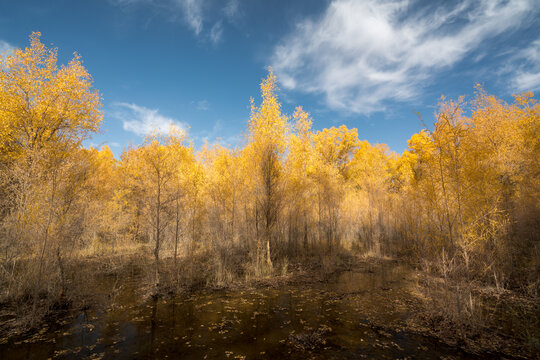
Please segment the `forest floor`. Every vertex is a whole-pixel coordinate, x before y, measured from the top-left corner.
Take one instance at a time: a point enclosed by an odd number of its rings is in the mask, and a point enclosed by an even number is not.
[[[84,270],[79,277],[71,279],[71,290],[62,301],[48,303],[45,315],[37,322],[17,314],[28,314],[31,305],[22,301],[0,304],[0,344],[6,344],[13,338],[32,338],[45,324],[90,308],[106,308],[123,296],[130,302],[145,303],[151,297],[169,298],[193,296],[200,292],[220,294],[234,292],[241,293],[265,289],[284,289],[298,291],[320,288],[333,301],[354,301],[362,310],[363,321],[380,334],[391,332],[413,333],[425,337],[433,338],[467,353],[480,355],[534,358],[540,349],[540,311],[537,299],[525,296],[506,290],[497,290],[477,285],[472,286],[456,281],[448,285],[441,278],[418,270],[403,261],[352,256],[341,256],[331,264],[319,261],[312,261],[290,264],[278,275],[255,278],[242,278],[219,284],[189,281],[190,287],[183,281],[181,287],[161,286],[157,292],[148,282],[152,259],[138,256],[109,257],[92,258],[70,265]],[[466,299],[460,288],[470,290]]]
[[[448,345],[461,349],[467,353],[480,355],[505,356],[512,358],[540,358],[540,299],[509,290],[499,289],[476,283],[467,283],[461,279],[445,282],[442,277],[416,269],[411,268],[404,271],[402,280],[407,283],[406,290],[389,295],[396,281],[391,279],[383,280],[370,290],[380,294],[383,302],[372,314],[366,308],[366,317],[371,326],[382,331],[415,333],[427,337],[434,338]],[[308,267],[298,263],[288,275],[254,280],[248,283],[235,284],[239,289],[247,286],[280,288],[284,286],[309,287],[317,283],[331,282],[335,275],[347,272],[371,273],[380,276],[381,267],[394,268],[405,263],[401,260],[386,258],[347,256],[329,269],[313,263]],[[460,307],[458,296],[463,298],[464,289],[470,290],[470,300],[474,303],[472,311],[464,299]],[[378,316],[382,311],[389,313],[406,313],[406,318],[398,317],[393,320]],[[347,293],[339,296],[361,295],[364,291]],[[404,286],[398,283],[396,287]]]

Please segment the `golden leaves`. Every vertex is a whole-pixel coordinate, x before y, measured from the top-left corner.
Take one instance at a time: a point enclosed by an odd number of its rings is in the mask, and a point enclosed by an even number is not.
[[[3,155],[16,156],[26,150],[45,147],[65,148],[69,144],[79,144],[91,132],[98,131],[103,117],[101,110],[101,99],[97,90],[92,89],[92,78],[82,65],[80,57],[76,53],[67,66],[57,67],[57,49],[47,49],[40,41],[41,33],[33,33],[30,37],[30,46],[23,50],[18,49],[11,55],[0,58],[0,130],[3,136],[0,145],[0,151]]]

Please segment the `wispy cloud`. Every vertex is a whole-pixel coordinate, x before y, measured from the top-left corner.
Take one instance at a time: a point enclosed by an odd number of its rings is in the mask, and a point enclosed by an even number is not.
[[[204,0],[176,0],[179,5],[183,8],[184,13],[184,17],[189,27],[194,31],[195,35],[199,35],[203,29],[203,8]]]
[[[197,145],[202,145],[206,142],[210,144],[217,144],[228,147],[233,147],[239,144],[241,139],[241,135],[237,134],[232,135],[223,137],[223,133],[225,129],[221,120],[218,119],[210,130],[203,130],[196,133],[191,134],[191,136]]]
[[[109,0],[110,3],[116,6],[128,6],[146,3],[147,4],[151,4],[155,1],[151,0]]]
[[[15,50],[15,47],[6,41],[0,40],[0,55],[2,55],[10,53],[14,50]]]
[[[160,114],[158,109],[151,109],[131,103],[126,103],[121,102],[112,104],[116,111],[112,111],[112,116],[118,120],[122,121],[124,130],[132,132],[142,137],[155,131],[162,133],[168,133],[171,124],[187,132],[188,125],[169,117]]]
[[[225,16],[229,22],[235,22],[242,14],[238,0],[229,0],[226,4],[223,9],[223,12]]]
[[[221,21],[217,21],[211,29],[210,34],[210,40],[211,40],[213,44],[217,44],[220,40],[222,36],[223,32],[223,26]]]
[[[335,109],[344,109],[358,113],[367,113],[383,110],[387,100],[407,101],[416,97],[421,93],[423,85],[431,80],[442,70],[452,67],[470,55],[486,41],[504,32],[510,32],[525,24],[535,11],[535,0],[464,0],[441,6],[431,4],[425,5],[415,1],[401,0],[375,1],[333,0],[320,18],[305,20],[298,24],[295,30],[281,41],[274,49],[271,62],[284,88],[325,95],[328,106]]]
[[[514,70],[510,72],[510,83],[513,90],[517,91],[532,90],[530,91],[540,90],[540,38],[539,40],[534,41],[527,47],[517,53],[510,63]]]
[[[198,36],[203,32],[204,24],[203,7],[205,6],[206,0],[109,0],[110,4],[123,8],[129,8],[135,6],[141,6],[143,5],[152,8],[173,20],[182,19],[189,28]]]
[[[205,111],[209,109],[209,101],[205,99],[196,101],[193,101],[190,103],[195,104],[197,110]]]
[[[221,40],[224,30],[224,22],[233,23],[242,15],[239,0],[228,0],[222,8],[217,6],[223,2],[214,2],[207,0],[108,0],[112,5],[125,8],[131,7],[139,5],[153,8],[159,14],[174,21],[180,20],[201,40],[210,42],[216,44]],[[210,26],[207,25],[214,24]]]

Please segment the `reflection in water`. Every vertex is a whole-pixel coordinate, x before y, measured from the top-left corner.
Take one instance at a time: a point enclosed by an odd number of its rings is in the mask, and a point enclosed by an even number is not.
[[[151,322],[151,326],[150,347],[150,351],[154,353],[154,344],[156,332],[156,320],[157,308],[158,300],[155,296],[152,300],[152,305]]]
[[[133,288],[125,287],[117,297],[102,310],[90,310],[83,312],[71,320],[51,325],[43,334],[0,346],[0,359],[90,358],[123,359],[137,358],[144,359],[180,358],[185,359],[210,359],[325,358],[401,358],[412,355],[421,358],[437,358],[450,355],[457,359],[467,356],[455,349],[416,335],[399,332],[390,333],[371,325],[370,319],[386,322],[394,322],[405,318],[406,314],[397,311],[391,305],[396,299],[408,296],[408,292],[413,283],[410,271],[398,265],[373,266],[360,272],[345,272],[337,275],[327,283],[272,289],[201,293],[172,299],[152,299],[143,304],[137,303],[138,296]]]

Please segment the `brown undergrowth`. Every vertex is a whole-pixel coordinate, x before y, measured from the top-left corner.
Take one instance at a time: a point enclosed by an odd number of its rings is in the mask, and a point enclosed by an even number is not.
[[[461,279],[444,279],[421,271],[418,277],[414,294],[415,300],[408,304],[409,316],[406,322],[406,328],[424,335],[434,337],[452,346],[457,346],[468,352],[478,354],[502,354],[506,356],[522,358],[533,358],[540,353],[540,303],[538,297],[514,291],[495,288],[472,282],[466,282]]]

